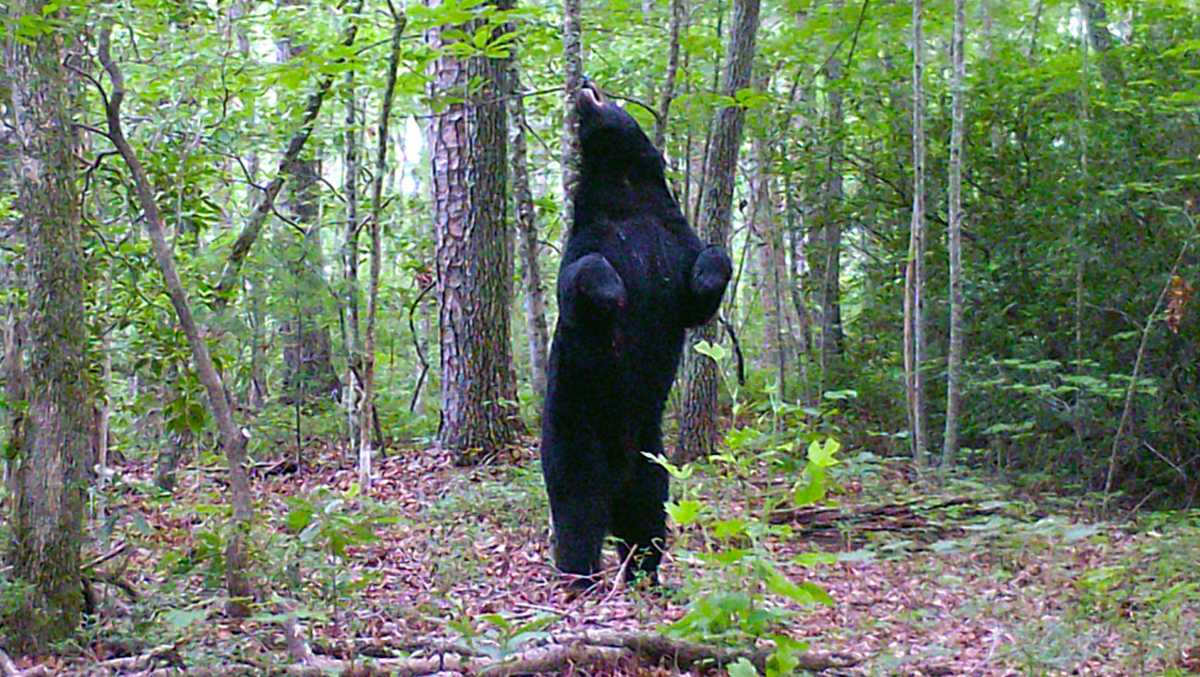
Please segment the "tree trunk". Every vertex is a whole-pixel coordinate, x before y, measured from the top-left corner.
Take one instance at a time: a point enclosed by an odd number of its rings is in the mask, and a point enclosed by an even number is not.
[[[284,350],[284,383],[289,399],[296,403],[308,401],[315,396],[330,396],[340,392],[340,380],[332,362],[332,342],[329,327],[321,321],[325,316],[323,300],[326,296],[321,241],[322,222],[318,207],[320,171],[319,162],[314,158],[299,158],[284,169],[288,187],[286,208],[295,224],[305,231],[291,265],[292,284],[298,286],[293,296],[299,302],[292,315],[285,323],[282,330],[287,339]],[[285,38],[276,46],[281,63],[297,57],[306,49]],[[305,0],[288,0],[289,4],[303,4]]]
[[[807,212],[808,192],[802,180],[797,186],[790,172],[784,177],[782,213],[784,217],[784,231],[781,237],[783,250],[780,255],[785,269],[782,278],[788,291],[789,313],[795,320],[792,344],[795,350],[797,369],[801,385],[800,399],[810,401],[812,396],[810,366],[814,342],[812,336],[813,319],[810,310],[811,285],[807,284],[807,271],[810,267],[805,246],[805,235],[810,228]],[[813,98],[809,83],[803,83],[798,73],[791,85],[788,104],[795,106],[795,112],[787,115],[781,129],[792,139],[809,139],[815,134],[812,121]],[[796,15],[797,28],[803,28],[809,19],[807,13],[801,12]],[[805,161],[806,167],[800,171],[806,174],[814,173],[811,157]],[[788,145],[783,152],[788,153],[796,145]]]
[[[385,88],[380,110],[374,172],[371,188],[370,241],[370,262],[367,304],[367,315],[362,364],[363,392],[358,412],[358,430],[360,437],[358,444],[360,482],[365,488],[370,486],[374,451],[372,417],[374,412],[376,349],[376,329],[382,257],[381,223],[383,212],[383,186],[387,173],[387,150],[389,139],[389,126],[396,83],[402,37],[406,22],[406,15],[397,12],[390,1],[388,7],[393,13],[393,26]]]
[[[515,408],[516,388],[510,350],[509,315],[513,264],[506,221],[507,181],[506,105],[503,99],[507,66],[501,59],[465,58],[444,54],[434,62],[433,93],[461,97],[431,120],[432,193],[436,252],[436,289],[439,305],[441,385],[441,416],[437,443],[453,451],[460,466],[482,461],[513,440],[521,425]],[[430,45],[437,50],[446,45],[440,28],[429,32]],[[506,0],[493,0],[503,8]]]
[[[778,396],[782,399],[786,397],[786,378],[789,347],[785,335],[786,306],[783,302],[782,289],[785,282],[783,278],[782,245],[771,184],[772,176],[770,143],[765,133],[759,133],[753,140],[754,165],[750,179],[751,189],[751,226],[758,240],[756,247],[760,280],[764,333],[762,356],[764,368],[775,370]],[[760,86],[764,91],[769,86],[769,78],[763,78]]]
[[[98,54],[112,84],[106,100],[106,120],[109,137],[129,169],[138,201],[143,210],[147,229],[156,261],[161,271],[175,312],[192,352],[194,366],[207,394],[210,407],[221,434],[221,445],[229,466],[231,503],[233,507],[233,519],[225,553],[225,580],[228,597],[227,612],[236,617],[243,617],[250,611],[244,600],[253,594],[247,574],[250,560],[246,542],[253,518],[253,507],[246,468],[245,438],[234,420],[221,378],[214,365],[204,338],[192,315],[190,303],[177,271],[153,189],[144,169],[123,133],[120,110],[125,94],[123,74],[110,55],[111,23],[101,29]]]
[[[843,181],[840,157],[842,148],[841,137],[844,120],[842,87],[843,67],[841,60],[835,53],[826,66],[828,113],[828,125],[827,132],[829,141],[822,211],[823,219],[821,237],[821,279],[817,281],[820,290],[821,336],[820,351],[822,388],[826,389],[834,386],[842,352],[843,338],[840,297],[840,263],[842,238],[841,207],[843,196]],[[834,8],[839,9],[845,4],[840,0],[834,0]]]
[[[1074,367],[1076,377],[1084,374],[1084,323],[1086,250],[1084,246],[1084,233],[1091,210],[1090,170],[1089,161],[1090,92],[1091,80],[1089,56],[1089,47],[1093,40],[1090,19],[1093,13],[1087,0],[1080,2],[1081,15],[1084,20],[1083,28],[1085,37],[1081,42],[1081,73],[1079,94],[1080,112],[1078,124],[1080,163],[1080,181],[1079,204],[1071,235],[1075,256],[1074,297]],[[1082,432],[1084,424],[1082,401],[1083,388],[1075,389],[1071,411],[1073,428],[1081,451],[1083,446]]]
[[[912,99],[913,103],[912,145],[913,149],[913,200],[908,261],[906,268],[904,308],[905,320],[904,324],[906,391],[913,457],[918,468],[923,469],[928,466],[927,413],[923,367],[926,355],[925,304],[925,266],[924,261],[926,246],[925,199],[925,150],[923,73],[924,67],[923,0],[914,0],[912,13],[913,77]]]
[[[165,491],[173,491],[177,483],[177,469],[182,459],[193,449],[194,436],[187,420],[187,410],[175,411],[174,418],[170,414],[170,409],[167,405],[187,396],[180,386],[181,372],[185,367],[184,363],[172,361],[166,371],[165,383],[160,385],[163,405],[163,430],[165,438],[156,458],[154,480],[156,486]]]
[[[1120,61],[1111,54],[1111,49],[1113,38],[1112,34],[1109,30],[1107,12],[1103,0],[1082,0],[1079,4],[1085,23],[1084,27],[1086,31],[1091,49],[1096,53],[1101,75],[1105,83],[1110,86],[1119,86],[1124,79]]]
[[[29,384],[23,434],[17,453],[8,556],[12,569],[8,576],[29,586],[9,600],[5,610],[10,647],[22,652],[48,651],[52,643],[68,639],[79,625],[83,604],[80,563],[86,471],[89,465],[91,412],[86,364],[87,326],[84,319],[84,258],[78,188],[78,163],[74,154],[79,144],[74,124],[75,96],[63,64],[68,36],[56,33],[30,41],[10,39],[6,48],[6,75],[12,84],[10,118],[16,142],[16,205],[21,215],[19,227],[26,240],[27,310]],[[48,4],[40,0],[16,0],[10,17],[42,15]],[[59,10],[49,12],[54,20],[66,19]]]
[[[524,103],[521,95],[520,72],[516,54],[511,58],[509,87],[512,93],[511,150],[514,201],[516,206],[524,299],[530,360],[531,382],[537,397],[544,398],[546,389],[547,348],[549,337],[545,308],[545,299],[539,264],[539,244],[535,212],[530,185],[525,132],[526,120]]]
[[[1041,20],[1044,8],[1044,0],[1035,0],[1031,22],[1029,43],[1026,54],[1027,61],[1031,66],[1035,64],[1037,60],[1038,48],[1038,43],[1041,27]]]
[[[942,462],[942,468],[946,470],[953,466],[959,448],[959,419],[961,404],[962,367],[964,346],[963,333],[963,303],[961,259],[963,143],[964,130],[965,36],[965,0],[955,0],[955,10],[952,43],[952,128],[950,148],[948,224],[950,333],[947,361],[947,400]]]
[[[263,308],[266,292],[263,282],[255,277],[244,280],[244,284],[248,289],[245,295],[249,298],[248,322],[251,327],[251,360],[247,402],[251,410],[258,411],[265,406],[270,396],[269,386],[265,369],[267,357],[268,342],[266,326],[266,314]]]
[[[734,106],[720,109],[714,126],[712,141],[706,154],[704,174],[705,178],[698,229],[701,238],[711,243],[725,244],[730,233],[734,182],[744,119],[744,109]],[[689,355],[683,397],[683,409],[680,425],[680,435],[676,458],[682,461],[693,460],[711,454],[719,437],[718,414],[718,380],[717,365],[710,359]],[[723,75],[722,93],[730,97],[750,86],[756,38],[759,22],[759,0],[735,0],[733,11],[733,27],[729,36],[727,58]],[[718,318],[714,318],[703,326],[691,332],[686,345],[691,346],[701,340],[717,341]]]
[[[351,452],[356,454],[360,451],[358,428],[360,402],[363,388],[362,355],[360,338],[359,285],[358,273],[359,257],[358,172],[359,174],[357,94],[354,84],[354,73],[347,73],[347,85],[350,91],[346,103],[346,128],[343,139],[345,161],[344,178],[344,193],[346,214],[343,232],[342,258],[343,268],[344,339],[347,367],[344,380],[345,388],[342,394],[347,417],[348,440]]]
[[[263,310],[264,287],[259,279],[242,279],[240,285],[249,300],[246,323],[250,328],[250,370],[245,401],[250,410],[257,412],[265,406],[269,394],[265,375],[266,353],[265,314]],[[235,34],[239,53],[244,60],[253,60],[249,31],[243,20],[250,14],[252,0],[236,0],[229,6],[230,22]],[[260,163],[258,153],[251,150],[246,164],[249,181],[257,183]],[[252,117],[251,124],[257,125],[258,117],[256,113]]]
[[[562,237],[564,243],[573,226],[575,188],[579,178],[580,147],[577,133],[578,115],[574,101],[583,81],[583,65],[581,19],[581,0],[563,0],[564,97],[564,126],[562,138],[562,167],[564,204],[561,214],[563,228]]]
[[[653,137],[654,145],[666,156],[665,147],[667,126],[672,102],[674,98],[679,67],[680,43],[682,28],[688,12],[687,0],[670,0],[669,41],[667,65],[663,88],[660,96],[659,107],[659,116],[655,124]]]

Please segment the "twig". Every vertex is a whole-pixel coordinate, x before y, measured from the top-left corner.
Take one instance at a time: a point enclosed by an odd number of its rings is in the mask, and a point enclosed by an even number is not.
[[[1183,481],[1186,482],[1188,478],[1187,472],[1184,469],[1160,452],[1148,442],[1143,441],[1143,445],[1157,457],[1178,473]]]
[[[599,667],[615,665],[632,654],[619,647],[599,646],[580,643],[561,645],[552,645],[527,652],[510,659],[494,663],[479,670],[476,674],[482,677],[507,677],[527,674],[576,672],[585,667]],[[583,670],[585,674],[591,671]]]
[[[160,662],[165,662],[170,665],[177,666],[182,664],[175,645],[167,644],[156,647],[145,653],[135,656],[121,657],[98,662],[91,666],[88,672],[99,671],[119,672],[124,671],[141,671],[150,669]]]
[[[106,553],[97,557],[83,565],[81,569],[85,571],[96,567],[110,560],[123,553],[127,548],[127,543],[122,542]]]
[[[0,648],[0,677],[15,677],[21,674],[9,656]]]
[[[110,573],[93,572],[84,576],[87,581],[111,585],[121,590],[131,602],[137,602],[141,599],[140,594],[132,584],[122,578],[118,574]]]
[[[745,368],[744,357],[738,336],[733,328],[726,318],[722,316],[718,316],[719,322],[725,329],[733,344],[736,361],[737,377],[739,386],[744,386],[746,382],[745,377]]]
[[[416,311],[426,294],[435,287],[433,282],[424,287],[409,307],[409,326],[414,346],[421,368],[410,402],[409,411],[413,412],[419,399],[422,388],[429,369],[429,365],[420,343],[420,338],[416,329],[414,320]]]
[[[866,507],[850,512],[834,507],[809,506],[796,508],[784,508],[773,511],[770,516],[770,521],[776,524],[801,522],[818,527],[841,521],[854,522],[867,522],[873,519],[886,518],[901,519],[918,518],[920,513],[926,513],[947,508],[972,503],[972,498],[958,497],[927,505],[920,505],[920,500],[906,503],[889,504]]]
[[[1189,236],[1184,241],[1166,279],[1153,307],[1144,324],[1131,378],[1126,392],[1122,413],[1113,441],[1104,489],[1104,498],[1102,509],[1107,511],[1117,467],[1121,442],[1132,411],[1133,400],[1149,340],[1150,331],[1153,326],[1154,319],[1171,288],[1171,284],[1191,245],[1191,240]],[[1182,214],[1190,221],[1194,233],[1197,226],[1185,209]]]
[[[599,604],[605,604],[616,595],[620,589],[625,577],[628,567],[632,564],[632,560],[637,551],[636,548],[630,547],[628,553],[621,563],[608,593]]]

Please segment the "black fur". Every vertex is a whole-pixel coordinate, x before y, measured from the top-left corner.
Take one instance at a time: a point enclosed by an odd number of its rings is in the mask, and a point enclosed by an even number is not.
[[[575,219],[561,263],[558,284],[559,316],[548,366],[548,388],[543,419],[541,458],[552,513],[557,567],[586,585],[599,569],[602,543],[609,532],[619,539],[622,562],[634,548],[635,564],[626,571],[630,578],[641,572],[655,579],[666,534],[664,504],[668,494],[667,472],[642,454],[662,454],[661,421],[664,405],[676,373],[686,329],[706,322],[716,311],[731,273],[730,259],[721,247],[704,245],[689,226],[666,184],[662,157],[631,116],[588,83],[575,101],[580,114],[581,174],[575,197]]]

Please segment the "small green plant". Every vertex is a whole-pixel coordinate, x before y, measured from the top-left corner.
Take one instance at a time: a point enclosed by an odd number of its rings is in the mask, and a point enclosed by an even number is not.
[[[785,539],[791,535],[790,526],[773,524],[770,516],[784,499],[770,499],[758,507],[747,503],[747,510],[736,516],[722,516],[701,500],[689,480],[693,477],[694,465],[676,466],[661,457],[654,457],[684,489],[680,498],[667,504],[667,512],[678,527],[698,535],[699,545],[677,557],[690,569],[687,594],[692,601],[683,617],[668,627],[667,631],[680,637],[729,642],[768,639],[776,645],[767,667],[768,676],[792,674],[796,664],[795,655],[807,646],[777,632],[778,627],[792,613],[784,603],[790,602],[801,605],[832,604],[832,600],[822,588],[808,581],[794,582],[783,570],[768,545],[770,539]],[[834,438],[810,442],[807,451],[808,463],[790,492],[789,503],[795,506],[811,505],[823,499],[827,492],[828,469],[837,463],[836,454],[841,446]],[[730,450],[710,458],[722,481],[745,481],[753,465],[747,454]],[[831,557],[809,552],[794,559],[806,566],[832,561]],[[731,674],[757,674],[749,663],[730,667]]]
[[[725,436],[723,449],[707,459],[706,469],[720,487],[734,487],[742,498],[741,505],[725,514],[716,506],[700,498],[695,464],[675,465],[663,456],[649,456],[670,474],[679,493],[676,499],[667,503],[666,510],[678,529],[689,535],[676,557],[686,571],[684,593],[691,601],[684,616],[667,627],[668,634],[709,642],[744,643],[766,638],[776,646],[765,667],[768,676],[793,674],[798,663],[796,655],[808,646],[779,632],[782,622],[793,613],[794,605],[833,604],[828,594],[813,582],[792,580],[770,547],[772,542],[790,539],[792,528],[771,518],[782,505],[801,507],[823,501],[828,493],[830,469],[837,465],[841,444],[834,436],[799,425],[786,433],[762,433],[753,427],[735,427]],[[763,493],[752,488],[751,479],[766,469],[788,469],[796,479],[787,492],[756,500]],[[694,348],[723,367],[728,355],[719,347],[702,342]],[[792,563],[810,567],[833,559],[816,552],[796,556]],[[728,667],[730,675],[756,675],[758,668],[743,660]],[[736,386],[725,378],[734,398],[735,416],[738,410]],[[776,402],[768,415],[778,417],[785,405]],[[795,449],[805,449],[803,464],[795,459]]]
[[[545,629],[560,618],[556,614],[539,614],[531,619],[520,622],[498,613],[491,613],[472,618],[460,609],[459,618],[448,621],[449,627],[460,634],[464,645],[477,652],[494,659],[500,659],[519,652],[530,642],[546,639],[550,636]]]
[[[371,573],[363,573],[350,580],[345,580],[344,575],[352,558],[350,548],[369,544],[378,541],[377,530],[383,526],[396,523],[399,519],[384,514],[382,507],[361,496],[359,484],[352,484],[346,491],[338,493],[322,488],[310,497],[291,497],[287,500],[289,509],[284,521],[287,530],[296,537],[285,544],[283,577],[290,589],[299,590],[305,586],[301,571],[306,569],[316,573],[325,581],[321,587],[322,595],[336,618],[340,598],[362,588],[372,579]]]
[[[837,465],[841,444],[833,434],[825,410],[801,407],[773,399],[758,423],[771,431],[764,433],[754,427],[735,427],[726,434],[724,449],[709,457],[707,467],[720,487],[733,487],[743,499],[736,513],[725,515],[699,497],[695,465],[677,466],[661,456],[649,456],[671,475],[679,495],[665,507],[679,530],[690,535],[676,557],[687,572],[684,591],[691,602],[683,617],[666,628],[669,634],[711,642],[736,642],[773,641],[775,649],[767,662],[767,676],[791,675],[798,663],[796,655],[809,647],[779,632],[782,622],[794,613],[792,605],[834,604],[825,590],[809,581],[793,581],[772,551],[772,542],[790,539],[793,529],[771,519],[783,503],[797,508],[823,501],[829,490],[829,469]],[[700,341],[694,351],[714,360],[732,397],[734,421],[742,411],[737,384],[727,373],[728,354],[723,347]],[[764,501],[755,501],[763,493],[754,489],[750,480],[767,468],[798,478],[784,495],[769,493]],[[834,561],[821,553],[802,553],[791,562],[805,567]],[[731,675],[757,675],[757,667],[744,660],[727,667]],[[854,395],[841,392],[828,400],[834,403]],[[805,449],[804,462],[797,459],[796,449]]]

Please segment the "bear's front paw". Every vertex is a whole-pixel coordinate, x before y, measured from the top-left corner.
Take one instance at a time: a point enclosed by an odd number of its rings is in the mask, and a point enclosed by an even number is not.
[[[624,307],[626,302],[626,292],[622,279],[609,262],[601,254],[592,253],[580,259],[578,276],[580,289],[596,308],[607,313],[612,313]]]
[[[716,245],[711,245],[700,252],[693,266],[692,279],[693,290],[700,295],[708,295],[723,292],[732,275],[732,262],[723,248]]]

